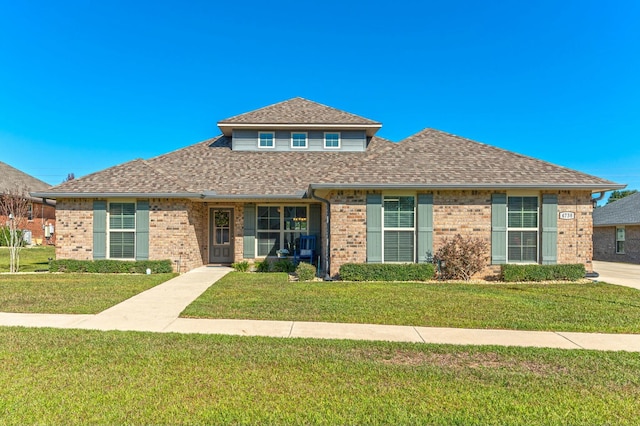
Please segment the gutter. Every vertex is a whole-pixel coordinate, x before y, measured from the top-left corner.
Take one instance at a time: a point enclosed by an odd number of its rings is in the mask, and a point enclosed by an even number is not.
[[[590,190],[593,192],[599,192],[625,188],[627,184],[595,184],[591,185],[567,184],[486,184],[431,184],[427,183],[419,184],[367,184],[355,183],[341,184],[321,183],[319,184],[310,184],[310,189],[335,189],[342,190],[346,189],[361,190],[401,189],[412,190],[424,190],[453,189],[460,190],[464,189],[475,190],[486,189],[484,190],[507,189],[559,189]]]
[[[330,201],[324,198],[317,196],[314,189],[310,189],[310,197],[316,200],[320,201],[325,204],[326,208],[326,228],[325,232],[326,240],[325,265],[325,281],[331,281],[332,279],[330,273],[330,252],[331,242],[330,238],[331,216]]]

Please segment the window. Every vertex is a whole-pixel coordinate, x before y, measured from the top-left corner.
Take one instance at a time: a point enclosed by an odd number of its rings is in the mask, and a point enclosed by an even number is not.
[[[534,196],[528,196],[524,197],[518,196],[512,197],[508,197],[507,212],[507,233],[508,257],[507,261],[511,263],[538,263],[538,197]]]
[[[33,219],[33,205],[32,203],[28,203],[27,208],[27,219],[28,221],[32,221]]]
[[[274,148],[275,146],[275,140],[274,133],[272,132],[260,132],[258,136],[258,147],[261,148]]]
[[[257,234],[258,256],[275,256],[278,250],[286,249],[292,255],[300,236],[308,234],[308,217],[307,206],[258,206],[257,211]]]
[[[116,259],[131,259],[135,258],[135,216],[136,206],[134,202],[128,203],[119,202],[115,203],[110,203],[108,213],[109,217],[108,224],[109,228],[108,233],[109,241],[108,245],[109,251],[109,258]]]
[[[625,228],[623,227],[617,227],[616,230],[616,254],[624,254],[625,232]]]
[[[324,136],[324,147],[327,148],[331,149],[332,148],[337,149],[335,148],[340,148],[340,133],[325,133]]]
[[[307,148],[307,133],[292,133],[291,136],[291,147],[294,148]]]
[[[384,197],[383,202],[383,262],[415,262],[415,201],[413,196],[404,196],[402,197]]]

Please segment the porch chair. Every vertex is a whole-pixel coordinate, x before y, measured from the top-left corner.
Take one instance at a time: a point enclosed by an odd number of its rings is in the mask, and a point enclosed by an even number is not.
[[[315,257],[316,239],[316,235],[303,235],[299,237],[299,242],[298,246],[294,252],[294,264],[297,265],[301,261],[305,260],[312,264]]]

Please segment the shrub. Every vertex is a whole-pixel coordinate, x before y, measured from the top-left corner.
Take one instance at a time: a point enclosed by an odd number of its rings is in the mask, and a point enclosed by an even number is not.
[[[291,260],[287,259],[281,259],[274,262],[271,268],[272,272],[282,272],[291,273],[295,271],[295,266]]]
[[[153,273],[169,273],[173,272],[172,264],[170,260],[158,260],[128,261],[110,260],[108,259],[91,261],[87,260],[59,259],[50,261],[49,268],[49,272],[74,272],[97,273],[146,273],[147,267]]]
[[[267,260],[265,260],[261,262],[256,262],[255,266],[256,270],[256,272],[264,273],[265,272],[270,272],[271,270],[271,263]]]
[[[445,238],[442,245],[436,253],[434,257],[436,261],[443,261],[444,265],[441,271],[442,278],[446,279],[463,280],[467,281],[471,279],[473,275],[481,271],[487,265],[488,259],[488,243],[481,239],[470,237],[462,237],[459,233],[449,240]]]
[[[237,271],[242,272],[246,272],[249,270],[250,266],[248,261],[244,261],[240,262],[232,263],[232,268],[233,268]]]
[[[316,275],[316,268],[311,264],[304,262],[300,262],[295,271],[297,276],[300,281],[310,281],[314,279]]]
[[[8,246],[8,242],[10,241],[10,228],[8,227],[1,227],[0,230],[0,246]],[[24,246],[25,244],[22,238],[23,231],[18,229],[16,231],[16,235],[17,241],[21,241],[20,242],[19,246]]]
[[[502,280],[507,282],[528,281],[540,281],[563,280],[573,281],[581,279],[585,277],[585,266],[581,264],[547,265],[530,264],[524,265],[506,264],[501,266],[501,276]]]
[[[348,263],[342,265],[339,272],[341,279],[348,281],[425,281],[433,278],[435,271],[434,265],[430,263],[404,264],[358,264]]]

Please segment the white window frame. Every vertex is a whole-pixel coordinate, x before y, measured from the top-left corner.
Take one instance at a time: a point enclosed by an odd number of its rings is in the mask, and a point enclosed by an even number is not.
[[[259,254],[259,234],[264,233],[280,233],[280,246],[275,250],[282,250],[285,246],[285,235],[298,233],[301,235],[309,235],[309,205],[305,204],[288,203],[286,204],[260,204],[256,206],[256,217],[255,230],[256,234],[255,241],[255,247],[254,247],[257,257],[267,257],[270,255]],[[307,225],[305,230],[286,230],[284,221],[285,207],[304,207],[306,210],[306,215]],[[260,207],[275,207],[279,208],[280,223],[279,230],[260,230],[258,224],[259,216],[258,212]],[[288,256],[293,256],[293,251]]]
[[[271,132],[261,131],[262,132],[258,132],[257,144],[259,149],[274,149],[276,145],[276,143],[275,132]],[[271,135],[271,139],[272,143],[271,146],[263,146],[261,145],[262,135]]]
[[[106,227],[106,259],[123,260],[135,260],[137,248],[136,244],[137,224],[137,201],[130,199],[118,199],[116,200],[109,200],[107,204],[106,220],[107,218]],[[133,229],[111,229],[110,223],[111,209],[111,203],[124,204],[134,204],[134,225]],[[134,244],[133,257],[129,258],[111,257],[110,242],[112,232],[127,233],[133,233],[134,237]]]
[[[626,237],[626,230],[624,226],[617,226],[616,229],[615,246],[616,254],[625,254],[624,241],[625,243]],[[618,243],[622,243],[621,251]]]
[[[541,226],[541,200],[539,194],[516,193],[512,194],[507,194],[506,213],[506,257],[507,263],[518,264],[539,264],[540,260],[541,242],[541,234],[540,230]],[[509,227],[509,198],[537,198],[537,207],[536,211],[537,219],[536,228],[516,227]],[[509,259],[509,232],[512,231],[529,232],[536,231],[536,258],[535,262],[529,261],[514,261]]]
[[[324,132],[324,148],[327,149],[331,150],[340,149],[341,147],[341,132]],[[327,135],[337,135],[338,137],[338,145],[336,146],[327,146]]]
[[[416,198],[415,194],[390,194],[384,195],[382,196],[381,217],[381,255],[382,263],[399,263],[397,264],[408,263],[405,261],[397,261],[387,262],[384,257],[385,237],[385,231],[402,231],[407,232],[411,231],[413,234],[413,258],[412,263],[416,263],[416,248],[417,242],[416,227],[417,211]],[[413,227],[411,228],[385,227],[384,218],[385,209],[384,211],[385,200],[388,199],[400,198],[401,197],[413,197],[414,201],[413,216]]]
[[[291,132],[290,137],[290,143],[291,149],[307,149],[309,145],[308,134],[308,132]],[[294,146],[294,135],[304,135],[305,139],[305,145],[303,146]]]

